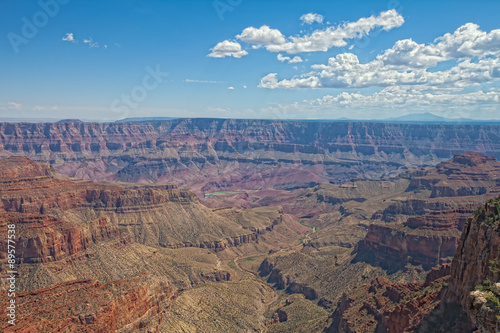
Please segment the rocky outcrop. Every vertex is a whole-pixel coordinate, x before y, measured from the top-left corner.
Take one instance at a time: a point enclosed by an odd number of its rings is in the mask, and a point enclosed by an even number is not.
[[[315,289],[305,284],[294,281],[294,278],[278,269],[272,261],[266,258],[261,264],[259,268],[260,275],[263,276],[269,275],[267,279],[268,283],[274,283],[278,289],[283,289],[290,293],[303,294],[307,299],[314,300],[318,298],[318,294]]]
[[[91,221],[85,226],[78,226],[60,219],[47,215],[39,215],[19,213],[2,213],[0,216],[0,230],[7,233],[7,225],[15,225],[17,230],[16,235],[16,251],[20,264],[25,263],[42,263],[60,260],[73,256],[82,251],[88,248],[91,244],[103,241],[114,241],[123,244],[132,242],[130,236],[122,233],[117,226],[111,225],[108,218],[102,217]],[[0,242],[0,258],[5,260],[7,251],[6,244]]]
[[[392,270],[405,265],[407,262],[417,265],[421,264],[424,268],[429,269],[434,266],[450,262],[455,253],[462,230],[466,220],[474,211],[474,206],[470,205],[451,210],[432,213],[410,218],[403,225],[385,224],[373,224],[368,227],[368,231],[362,242],[358,245],[359,257]]]
[[[400,198],[392,199],[393,203],[372,215],[372,219],[379,219],[385,223],[378,222],[368,226],[368,231],[364,239],[359,243],[357,259],[367,261],[394,271],[408,263],[422,264],[425,269],[451,261],[457,247],[460,235],[468,218],[482,202],[498,195],[499,188],[497,184],[500,171],[500,163],[495,158],[472,152],[455,155],[451,160],[440,163],[434,168],[407,172],[399,177],[409,179],[409,186]],[[412,196],[417,198],[406,199]]]
[[[376,225],[370,225],[365,239],[359,244],[358,251],[365,254],[371,253],[373,257],[367,260],[392,271],[400,268],[408,262],[417,265],[422,264],[425,269],[429,269],[444,262],[450,262],[455,252],[460,234],[457,229],[452,233],[448,232],[444,233],[435,232],[431,231],[426,234],[418,233],[414,233],[413,230],[404,228],[398,229],[390,226]]]
[[[439,303],[443,287],[448,279],[449,267],[445,265],[428,273],[426,282],[417,282],[406,284],[399,284],[391,282],[387,278],[379,277],[373,280],[368,284],[360,286],[348,293],[344,293],[335,312],[332,317],[336,319],[327,332],[387,332],[391,333],[412,332],[425,316],[433,310]]]
[[[493,301],[500,292],[494,284],[500,282],[500,228],[500,200],[496,199],[488,202],[476,212],[475,216],[469,220],[464,230],[451,267],[451,277],[447,297],[458,302],[467,313],[472,322],[477,328],[479,332],[490,332],[497,331],[500,326],[500,303]]]
[[[41,332],[71,331],[86,332],[132,332],[139,331],[157,332],[162,320],[162,314],[169,309],[177,297],[177,290],[166,282],[145,273],[141,276],[104,283],[88,279],[68,282],[42,289],[19,293],[16,299],[17,303],[16,327],[22,327],[24,331]],[[1,329],[11,329],[7,325],[2,325]]]

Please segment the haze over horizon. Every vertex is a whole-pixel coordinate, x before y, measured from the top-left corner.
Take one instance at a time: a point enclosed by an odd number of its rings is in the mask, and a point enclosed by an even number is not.
[[[285,119],[384,119],[429,112],[442,118],[500,119],[500,26],[497,15],[500,9],[498,1],[371,1],[341,2],[303,1],[253,1],[231,0],[164,2],[160,1],[90,2],[83,3],[65,0],[42,0],[38,2],[20,2],[8,0],[0,3],[0,57],[4,60],[0,64],[0,118],[34,118],[115,120],[131,117],[191,117]]]

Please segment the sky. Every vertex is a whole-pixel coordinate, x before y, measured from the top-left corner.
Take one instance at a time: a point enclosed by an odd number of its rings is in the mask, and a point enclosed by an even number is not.
[[[450,118],[500,119],[500,1],[428,0],[281,1],[245,0],[119,0],[46,0],[34,1],[0,0],[0,118],[40,118],[108,121],[132,117],[201,117],[279,119],[381,119],[426,112]]]

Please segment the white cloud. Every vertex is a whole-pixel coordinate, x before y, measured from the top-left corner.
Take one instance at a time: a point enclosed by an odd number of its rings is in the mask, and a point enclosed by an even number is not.
[[[66,35],[61,39],[64,41],[75,42],[74,35],[73,33],[66,33]]]
[[[277,55],[277,60],[281,62],[294,63],[298,63],[303,62],[302,58],[300,56],[296,56],[292,58],[290,57],[284,56],[280,54]]]
[[[245,85],[243,85],[243,88],[246,89],[248,87]]]
[[[320,23],[322,23],[324,18],[322,15],[314,13],[309,13],[301,16],[300,19],[303,23],[304,24],[311,24],[315,22]]]
[[[378,16],[371,16],[367,18],[362,18],[355,22],[349,22],[336,27],[331,27],[321,30],[317,30],[309,35],[294,37],[290,37],[286,43],[267,45],[267,50],[273,52],[283,52],[292,53],[310,52],[327,51],[333,47],[342,47],[346,45],[348,40],[362,37],[368,35],[370,31],[376,28],[380,28],[387,31],[400,26],[404,23],[404,18],[395,10],[391,10],[383,12]]]
[[[94,42],[92,38],[91,37],[88,39],[84,39],[83,41],[84,43],[89,45],[90,48],[98,48],[99,46],[98,42]]]
[[[268,26],[264,25],[258,29],[251,27],[244,29],[242,33],[235,37],[240,40],[248,43],[262,45],[269,45],[282,44],[286,41],[285,37],[278,29],[272,29]]]
[[[278,81],[277,74],[272,73],[262,78],[260,87],[271,88],[316,88],[320,87],[347,88],[386,87],[400,85],[417,85],[434,86],[459,89],[500,80],[500,30],[494,30],[489,33],[479,30],[477,26],[472,24],[466,24],[452,34],[447,34],[437,39],[431,45],[419,44],[409,39],[398,41],[392,48],[385,51],[368,63],[360,63],[356,55],[351,53],[343,53],[329,59],[327,64],[311,65],[313,71],[294,78]],[[437,71],[429,70],[444,61],[451,61],[452,68]],[[484,55],[476,59],[477,54]]]
[[[231,110],[227,108],[217,107],[213,107],[209,106],[204,110],[208,113],[219,113],[226,114],[230,113]]]
[[[482,90],[474,92],[464,93],[457,93],[436,88],[407,87],[389,87],[385,88],[379,92],[369,95],[365,95],[358,92],[354,93],[343,92],[335,96],[327,95],[319,99],[308,101],[305,103],[312,106],[316,106],[330,108],[361,108],[365,109],[374,108],[383,108],[398,109],[412,107],[424,107],[431,106],[434,108],[442,110],[457,108],[475,107],[480,108],[486,106],[495,106],[496,110],[500,110],[500,104],[498,104],[500,96],[500,91],[492,89],[484,91]]]
[[[232,90],[236,89],[232,86],[227,87],[228,90]]]
[[[227,56],[231,56],[237,58],[241,58],[249,53],[241,49],[241,45],[237,42],[233,42],[226,40],[219,43],[211,49],[211,53],[207,56],[217,58],[224,58]]]
[[[377,28],[387,31],[400,26],[404,23],[404,19],[395,9],[382,12],[377,16],[373,16],[362,18],[355,22],[349,22],[336,26],[331,26],[324,29],[314,31],[308,35],[291,36],[287,38],[277,29],[273,29],[266,25],[261,26],[260,28],[250,27],[244,29],[241,34],[234,36],[239,40],[247,43],[252,44],[252,49],[257,49],[264,47],[271,52],[285,52],[291,54],[306,52],[310,52],[327,51],[334,47],[342,47],[346,45],[348,40],[362,37],[367,35],[373,30]],[[212,52],[209,56],[221,58],[231,55],[239,58],[248,53],[245,51],[241,51],[241,45],[237,43],[226,40],[217,44],[212,50]],[[322,21],[322,15],[310,13],[302,16],[301,18],[304,23],[312,20],[317,22]],[[226,49],[230,49],[229,53]]]
[[[301,88],[318,88],[321,86],[318,78],[313,76],[305,78],[294,78],[290,80],[283,79],[285,80],[278,81],[277,77],[277,73],[270,73],[261,79],[260,83],[259,83],[258,87],[265,88],[273,89],[278,88],[292,89]]]
[[[7,105],[8,105],[7,107],[8,109],[19,110],[22,108],[22,104],[20,103],[12,102],[8,102]]]
[[[301,103],[280,104],[272,105],[262,110],[262,114],[281,119],[288,119],[321,118],[330,119],[342,117],[365,119],[381,118],[412,113],[431,112],[445,117],[454,118],[460,117],[465,118],[499,119],[500,115],[500,88],[494,88],[471,92],[454,92],[449,90],[432,87],[428,88],[408,86],[400,87],[387,87],[377,92],[370,94],[364,94],[360,92],[344,92],[334,95],[327,95],[321,98],[310,100],[305,100]]]

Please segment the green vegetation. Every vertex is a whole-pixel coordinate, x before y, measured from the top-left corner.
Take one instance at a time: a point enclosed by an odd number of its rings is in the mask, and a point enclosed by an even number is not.
[[[493,214],[488,215],[487,217],[486,212],[486,211],[484,206],[480,207],[474,214],[477,219],[483,223],[488,225],[496,229],[500,227],[500,198],[496,198],[498,199],[492,199],[487,201],[487,205],[490,206],[494,206]]]
[[[500,313],[500,288],[499,288],[493,283],[488,279],[485,279],[482,284],[477,286],[476,287],[475,289],[483,292],[486,299],[492,302],[495,307],[497,312]]]
[[[244,260],[249,261],[255,261],[255,258],[253,257],[247,257],[245,258],[244,259]]]
[[[405,303],[417,298],[424,297],[430,294],[438,292],[445,286],[445,282],[437,282],[439,283],[434,283],[427,287],[422,289],[415,293],[408,296],[407,296],[395,304],[400,304]]]
[[[309,239],[307,240],[304,239],[308,236],[303,236],[305,237],[301,237],[299,240],[300,243],[299,244],[301,245],[305,243],[306,244],[310,241]]]
[[[309,228],[314,229],[314,227],[305,223],[307,221],[305,220],[301,220],[299,223],[304,226]]]
[[[496,274],[500,274],[500,262],[497,260],[491,260],[489,261],[490,265],[489,270],[494,273]]]
[[[207,199],[214,195],[225,194],[230,194],[241,193],[245,191],[216,191],[218,192],[214,192],[205,194],[205,199]]]

